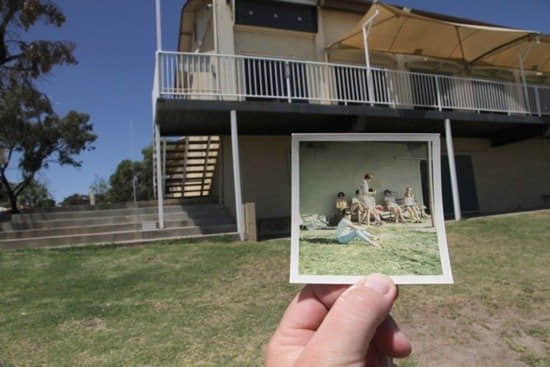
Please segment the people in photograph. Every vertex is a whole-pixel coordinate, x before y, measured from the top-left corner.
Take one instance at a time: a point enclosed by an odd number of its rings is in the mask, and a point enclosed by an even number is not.
[[[373,181],[374,177],[373,175],[369,173],[365,173],[363,180],[360,187],[360,195],[366,195],[369,191],[371,182]]]
[[[371,217],[374,217],[375,223],[381,225],[382,223],[379,211],[376,208],[375,196],[376,192],[370,186],[371,182],[373,181],[374,177],[371,173],[365,173],[362,183],[360,187],[360,192],[359,197],[361,202],[365,209],[363,216],[359,222],[362,223],[366,222],[367,226],[371,225],[370,224]]]
[[[403,224],[405,221],[401,207],[396,203],[396,199],[391,190],[386,189],[385,191],[384,189],[384,203],[386,210],[387,210],[394,216],[396,224],[397,222],[398,224],[400,220]]]
[[[337,241],[341,244],[347,244],[355,238],[358,237],[364,241],[378,248],[382,248],[378,242],[379,238],[364,230],[361,226],[353,224],[351,221],[351,213],[348,209],[344,213],[344,217],[340,221],[336,229],[336,235]]]
[[[421,222],[419,213],[418,212],[417,205],[413,191],[412,187],[408,186],[410,187],[406,187],[405,194],[403,200],[403,205],[405,210],[409,215],[411,220],[415,222],[415,223],[419,223]]]
[[[337,195],[336,204],[336,208],[338,212],[338,219],[342,218],[344,215],[345,210],[349,209],[349,206],[347,201],[345,198],[345,193],[341,192],[340,191]]]
[[[361,199],[360,198],[360,190],[356,190],[355,195],[352,199],[351,202],[351,206],[350,210],[352,215],[356,214],[358,223],[361,223],[363,219],[366,212],[366,208],[362,203]]]
[[[366,206],[367,214],[366,218],[367,222],[367,226],[370,225],[370,221],[371,217],[373,217],[376,225],[382,225],[383,223],[381,219],[381,212],[379,208],[377,207],[375,198],[376,192],[374,189],[371,188],[370,187],[366,196],[366,202],[367,200]]]

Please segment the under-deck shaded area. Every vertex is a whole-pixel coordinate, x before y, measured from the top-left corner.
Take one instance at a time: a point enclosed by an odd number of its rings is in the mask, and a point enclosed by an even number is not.
[[[257,101],[247,102],[201,101],[177,99],[173,100],[158,100],[157,105],[157,119],[163,136],[201,135],[230,134],[230,110],[237,110],[239,135],[285,134],[314,132],[337,133],[346,132],[369,133],[390,133],[398,131],[402,133],[445,133],[444,120],[448,119],[452,122],[453,136],[458,137],[471,137],[492,139],[495,145],[547,135],[550,127],[550,116],[509,115],[500,113],[479,113],[409,109],[397,109],[385,107],[296,104]]]

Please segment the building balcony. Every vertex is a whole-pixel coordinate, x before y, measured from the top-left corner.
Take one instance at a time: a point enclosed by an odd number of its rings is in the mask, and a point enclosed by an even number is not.
[[[232,101],[255,101],[260,100],[293,103],[356,105],[375,105],[409,109],[414,108],[514,114],[522,114],[538,116],[550,115],[550,86],[520,84],[500,81],[375,68],[367,68],[363,66],[261,57],[170,52],[159,52],[157,59],[155,82],[156,98],[167,99],[215,100]]]
[[[339,122],[346,117],[357,120],[361,115],[374,117],[380,125],[390,120],[396,129],[400,119],[409,121],[436,120],[424,131],[438,131],[440,122],[445,118],[468,122],[466,136],[491,135],[496,128],[504,128],[500,122],[510,123],[507,127],[522,128],[525,132],[529,123],[535,128],[530,135],[540,134],[540,126],[547,125],[550,120],[550,86],[538,85],[526,85],[510,82],[386,69],[373,67],[369,69],[364,66],[262,57],[172,52],[158,52],[156,62],[153,101],[156,122],[160,122],[162,134],[225,133],[219,129],[229,119],[225,113],[232,108],[254,114],[249,120],[258,121],[260,116],[266,133],[276,133],[275,129],[280,128],[281,132],[312,131],[311,126],[328,131],[333,131],[334,115],[339,115]],[[309,119],[309,127],[295,128]],[[485,121],[485,125],[471,125],[472,121]],[[282,121],[287,124],[286,128],[274,124]],[[507,134],[514,135],[518,132],[508,129]],[[215,120],[222,120],[217,127],[213,127]],[[377,131],[384,127],[371,125]],[[483,127],[492,130],[482,134]],[[270,126],[267,122],[270,117],[274,123]],[[263,133],[254,126],[254,132]],[[332,120],[322,117],[332,115]]]

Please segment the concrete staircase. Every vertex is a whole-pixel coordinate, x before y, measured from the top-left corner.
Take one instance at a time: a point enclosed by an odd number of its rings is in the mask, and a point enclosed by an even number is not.
[[[55,210],[12,215],[11,220],[0,224],[0,249],[77,246],[92,244],[133,244],[181,238],[203,237],[207,235],[234,234],[236,229],[234,220],[221,205],[198,200],[187,202],[176,200],[165,200],[165,229],[157,230],[157,203],[153,201],[134,204],[114,205],[108,208],[98,209],[86,207],[80,207],[62,210]]]
[[[173,141],[163,141],[162,148],[165,197],[175,199],[199,198],[211,196],[214,179],[216,172],[221,144],[220,136],[186,136]],[[155,158],[153,163],[156,164]],[[156,176],[156,168],[154,172]]]

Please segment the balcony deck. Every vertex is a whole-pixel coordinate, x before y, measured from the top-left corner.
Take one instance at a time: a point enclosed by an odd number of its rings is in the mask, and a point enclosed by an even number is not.
[[[445,117],[464,124],[464,134],[493,135],[499,130],[521,129],[539,135],[550,122],[550,86],[528,85],[498,81],[375,68],[368,69],[362,66],[259,57],[167,52],[159,52],[157,56],[153,97],[156,116],[166,134],[179,134],[184,121],[188,133],[204,133],[208,130],[228,130],[222,127],[227,120],[225,112],[231,109],[240,110],[245,118],[245,129],[258,132],[264,130],[269,133],[296,131],[337,131],[349,129],[366,117],[373,132],[388,129],[388,120],[394,130],[398,119],[404,126],[414,123],[417,130],[436,131]],[[336,118],[341,122],[337,125],[333,124]],[[496,126],[503,123],[507,126]]]

